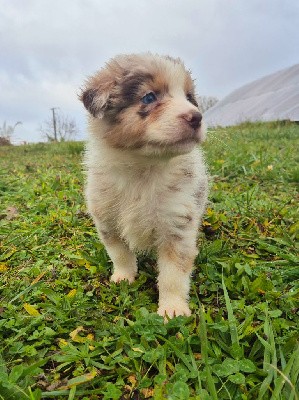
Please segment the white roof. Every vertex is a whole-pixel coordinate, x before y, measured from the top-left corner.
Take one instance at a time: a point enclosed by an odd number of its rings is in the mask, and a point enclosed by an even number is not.
[[[293,66],[264,77],[241,87],[230,94],[211,108],[207,110],[204,115],[207,126],[225,126],[236,125],[248,121],[254,122],[257,121],[267,121],[282,120],[299,121],[299,63]]]

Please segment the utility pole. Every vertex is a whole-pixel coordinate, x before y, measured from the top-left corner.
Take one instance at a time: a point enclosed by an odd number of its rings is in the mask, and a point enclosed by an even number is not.
[[[54,135],[54,141],[57,142],[57,133],[56,120],[55,109],[59,108],[57,107],[53,107],[52,109],[51,107],[53,117],[53,121]]]

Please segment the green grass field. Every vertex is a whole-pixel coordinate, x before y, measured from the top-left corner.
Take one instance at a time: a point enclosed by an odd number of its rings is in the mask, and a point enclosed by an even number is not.
[[[83,196],[82,143],[41,144],[0,148],[0,399],[58,399],[169,399],[298,400],[299,353],[298,340],[299,261],[296,247],[299,231],[298,212],[299,150],[299,125],[273,123],[269,124],[245,124],[238,127],[211,131],[204,147],[211,177],[210,202],[199,238],[200,253],[196,260],[190,300],[192,317],[178,317],[165,324],[156,313],[157,297],[155,261],[145,256],[140,258],[140,276],[131,286],[124,282],[119,285],[110,283],[111,264],[98,238],[92,222],[86,213]]]

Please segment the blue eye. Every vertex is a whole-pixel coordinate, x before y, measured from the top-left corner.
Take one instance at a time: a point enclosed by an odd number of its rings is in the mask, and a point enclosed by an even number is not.
[[[152,92],[148,93],[140,100],[145,104],[149,104],[152,103],[157,100],[157,99],[156,95]]]

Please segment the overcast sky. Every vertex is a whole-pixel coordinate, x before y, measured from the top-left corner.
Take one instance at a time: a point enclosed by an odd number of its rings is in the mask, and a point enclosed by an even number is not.
[[[238,87],[262,76],[290,66],[299,62],[299,0],[0,0],[0,128],[4,121],[11,125],[20,120],[23,124],[16,127],[15,136],[16,140],[37,141],[42,139],[38,131],[39,125],[51,115],[50,107],[59,107],[60,111],[76,119],[81,132],[80,139],[85,137],[85,113],[82,105],[77,99],[77,93],[85,77],[100,68],[108,59],[116,54],[148,51],[180,57],[192,71],[197,83],[197,90],[199,94],[216,96],[222,98]]]

